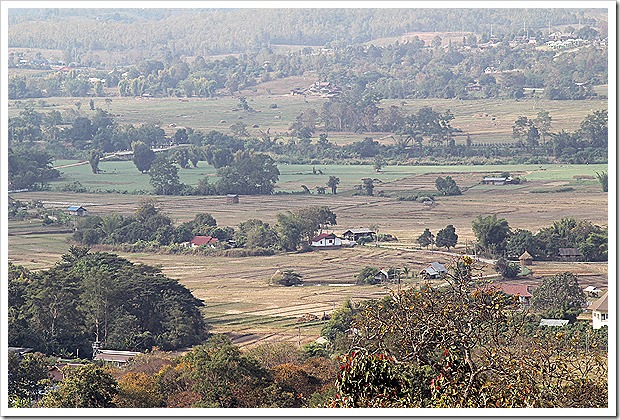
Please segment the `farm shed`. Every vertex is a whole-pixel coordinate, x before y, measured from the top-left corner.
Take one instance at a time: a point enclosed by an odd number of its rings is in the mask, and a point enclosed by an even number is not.
[[[559,256],[562,261],[574,262],[579,260],[582,256],[582,255],[578,248],[559,248]]]
[[[86,215],[87,211],[84,207],[75,205],[67,208],[67,210],[70,214],[78,216],[82,216]]]
[[[430,262],[429,266],[420,271],[420,275],[424,278],[429,278],[434,279],[443,277],[447,272],[447,270],[444,265],[438,262]]]
[[[367,228],[359,228],[355,229],[350,229],[346,231],[342,234],[343,237],[351,241],[356,241],[362,237],[373,237],[375,234],[375,232]]]
[[[327,234],[329,233],[322,233],[312,239],[311,244],[312,247],[338,247],[342,246],[342,240],[333,233]]]
[[[546,319],[544,318],[540,320],[539,326],[545,326],[560,327],[568,324],[570,320],[560,319]]]
[[[533,262],[533,258],[526,250],[519,258],[522,267],[523,266],[531,266]]]
[[[512,178],[510,177],[484,177],[482,181],[482,184],[487,185],[491,184],[492,185],[503,185],[512,183]]]
[[[114,363],[118,365],[126,363],[133,358],[141,354],[140,352],[125,351],[115,350],[98,350],[97,354],[94,356],[94,360],[100,360]]]
[[[202,245],[207,245],[214,246],[218,241],[218,239],[210,236],[204,236],[196,235],[198,236],[194,236],[190,242],[190,246],[193,247],[198,247]]]
[[[599,329],[604,326],[608,325],[609,318],[608,307],[608,294],[606,291],[603,296],[591,304],[587,309],[592,310],[592,325],[594,329]]]
[[[226,203],[229,204],[238,204],[239,202],[239,195],[237,194],[227,194],[226,197]]]

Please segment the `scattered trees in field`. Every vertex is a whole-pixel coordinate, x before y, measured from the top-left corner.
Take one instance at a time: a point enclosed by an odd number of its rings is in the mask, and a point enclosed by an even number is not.
[[[164,195],[176,195],[180,193],[183,187],[179,180],[178,169],[172,160],[163,156],[159,156],[155,160],[149,170],[150,180],[150,184],[153,186],[155,194]]]
[[[472,223],[472,230],[473,230],[477,240],[477,245],[485,252],[492,254],[499,254],[504,251],[510,232],[510,228],[507,221],[504,219],[498,219],[495,214],[488,216],[478,216]]]

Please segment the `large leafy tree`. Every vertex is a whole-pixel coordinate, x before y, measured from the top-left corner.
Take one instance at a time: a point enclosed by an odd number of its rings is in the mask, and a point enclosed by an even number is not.
[[[138,141],[133,143],[132,142],[133,156],[133,161],[137,168],[140,172],[145,173],[149,171],[152,165],[156,158],[156,154],[148,145],[143,142]]]
[[[451,247],[455,247],[458,241],[458,236],[453,225],[448,225],[443,229],[438,232],[436,236],[435,243],[437,247],[445,247],[449,250]]]
[[[175,195],[179,193],[183,187],[179,180],[178,169],[172,160],[162,156],[159,156],[153,163],[149,171],[150,178],[150,182],[154,189],[154,194],[169,195]]]
[[[113,401],[119,390],[117,381],[110,373],[103,368],[92,364],[87,364],[74,368],[64,367],[65,371],[66,377],[42,399],[40,404],[42,407],[81,408],[105,408],[116,407]]]
[[[563,272],[550,277],[544,278],[541,285],[534,290],[531,302],[534,309],[542,311],[546,314],[554,318],[566,318],[574,320],[581,313],[586,300],[586,296],[579,285],[577,276],[569,272]]]
[[[216,185],[217,190],[223,194],[235,193],[236,194],[271,194],[279,177],[280,173],[273,159],[266,154],[256,153],[252,151],[238,151],[230,165],[219,168],[218,173],[219,179]]]
[[[455,182],[451,176],[446,176],[445,178],[439,177],[436,179],[435,184],[438,191],[443,195],[448,196],[457,195],[461,195],[462,193],[460,189]]]
[[[478,271],[471,258],[463,257],[456,261],[446,280],[447,284],[436,287],[428,284],[416,289],[409,289],[377,301],[366,302],[348,329],[354,351],[342,359],[341,372],[337,381],[338,393],[332,400],[331,405],[341,407],[593,407],[607,406],[606,365],[602,359],[605,355],[593,347],[584,349],[584,334],[592,341],[594,337],[590,330],[574,335],[575,340],[558,340],[556,335],[523,338],[526,313],[519,307],[518,300],[484,284],[477,284],[472,275]]]
[[[337,188],[340,182],[340,180],[338,177],[334,176],[330,176],[327,183],[327,186],[331,188],[332,192],[332,194],[336,195]]]
[[[507,239],[510,233],[510,228],[507,221],[504,219],[498,219],[496,215],[492,215],[488,216],[478,216],[472,223],[472,227],[478,243],[482,250],[492,254],[501,253],[505,248]]]
[[[429,229],[430,228],[425,228],[424,232],[419,236],[416,240],[420,246],[429,248],[428,247],[428,246],[433,244],[434,242],[434,236]]]
[[[72,247],[62,260],[51,269],[42,272],[32,273],[14,268],[9,278],[10,288],[9,346],[27,346],[46,353],[62,355],[74,353],[77,349],[80,355],[90,355],[92,341],[99,341],[109,348],[133,350],[142,350],[157,346],[164,349],[174,349],[198,343],[206,337],[206,326],[200,313],[201,301],[195,298],[187,288],[163,275],[159,269],[143,265],[136,265],[113,254],[96,252],[91,254],[87,248]]]

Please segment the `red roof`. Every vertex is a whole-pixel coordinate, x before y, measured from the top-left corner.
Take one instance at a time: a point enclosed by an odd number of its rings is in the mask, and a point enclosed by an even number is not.
[[[335,234],[331,233],[322,233],[312,239],[312,242],[317,242],[323,239],[333,239],[336,237]]]
[[[513,284],[496,284],[495,287],[499,288],[505,293],[509,295],[517,295],[523,297],[532,297],[532,295],[529,291],[527,285]]]
[[[217,240],[219,239],[208,236],[196,236],[189,242],[193,245],[200,246],[200,245],[213,244],[219,241]]]

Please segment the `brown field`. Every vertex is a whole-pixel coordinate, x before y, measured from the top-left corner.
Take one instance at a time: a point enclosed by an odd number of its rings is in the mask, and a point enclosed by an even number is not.
[[[550,179],[529,181],[525,184],[501,187],[477,185],[481,175],[469,173],[449,173],[466,192],[461,197],[440,197],[432,207],[411,201],[397,201],[393,198],[320,195],[242,196],[240,204],[226,205],[224,197],[152,197],[160,208],[177,223],[193,219],[197,212],[210,212],[221,225],[233,226],[250,218],[257,218],[273,223],[277,213],[315,205],[328,205],[337,215],[336,234],[353,227],[373,227],[381,233],[391,233],[400,239],[397,243],[384,243],[380,249],[373,246],[295,254],[240,258],[138,253],[119,253],[132,261],[160,266],[165,274],[177,279],[206,303],[205,315],[213,331],[227,332],[240,346],[272,341],[310,342],[319,335],[323,321],[297,322],[302,315],[311,314],[320,317],[339,307],[345,299],[359,300],[382,297],[397,285],[365,286],[354,285],[354,277],[363,266],[408,267],[414,274],[431,261],[450,263],[454,256],[417,249],[415,240],[427,226],[434,233],[448,224],[453,224],[459,236],[458,253],[465,252],[466,244],[475,238],[470,225],[475,216],[493,214],[507,219],[511,227],[536,231],[563,217],[585,218],[601,225],[607,225],[607,196],[591,181],[577,182],[572,192],[537,194],[529,192],[537,188],[550,188],[569,182]],[[69,248],[68,233],[48,233],[40,226],[11,222],[9,229],[9,261],[35,269],[48,268]],[[68,205],[78,203],[88,208],[90,214],[131,213],[148,197],[122,194],[78,194],[55,192],[33,192],[14,195],[21,201],[42,200],[46,208],[66,209]],[[561,263],[534,262],[532,276],[519,280],[535,286],[543,276],[570,270],[579,275],[582,283],[607,288],[607,263]],[[431,190],[437,174],[421,174],[384,182],[377,187],[389,193],[401,191]],[[277,269],[291,269],[300,273],[306,285],[301,287],[268,286],[268,281]],[[417,277],[403,280],[404,287],[418,282]],[[493,270],[486,265],[483,274],[492,274]]]

